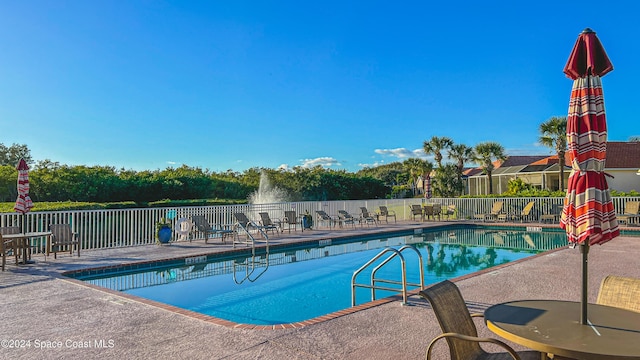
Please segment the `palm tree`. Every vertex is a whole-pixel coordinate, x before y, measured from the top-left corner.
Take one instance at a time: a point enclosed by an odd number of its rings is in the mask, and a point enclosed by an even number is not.
[[[484,173],[488,175],[489,194],[492,194],[492,172],[494,169],[493,160],[499,160],[504,161],[507,157],[504,153],[504,148],[499,144],[495,142],[484,142],[476,145],[475,150],[474,161],[478,163],[483,170]]]
[[[420,159],[416,158],[409,158],[403,161],[403,166],[405,171],[409,173],[409,183],[411,187],[414,197],[416,193],[416,180],[419,174],[419,165]]]
[[[462,144],[457,145],[452,145],[449,150],[448,155],[451,159],[455,160],[457,168],[456,171],[458,182],[460,185],[462,182],[462,175],[464,168],[465,162],[473,160],[474,153],[472,148]]]
[[[559,174],[559,186],[561,191],[565,190],[564,183],[565,155],[567,148],[567,139],[566,137],[567,117],[552,117],[540,125],[540,133],[542,134],[539,139],[540,143],[555,150],[558,156]]]
[[[423,180],[423,192],[426,191],[426,178],[430,175],[433,170],[433,164],[430,162],[426,160],[421,160],[420,159],[421,163],[418,168],[421,173]]]
[[[453,141],[447,137],[440,137],[434,136],[428,141],[424,141],[423,147],[425,154],[433,154],[436,162],[439,168],[443,167],[442,166],[442,156],[441,151],[445,149],[449,149],[453,145]]]
[[[428,161],[417,158],[409,158],[403,162],[403,165],[409,173],[409,180],[410,180],[414,197],[416,194],[416,184],[418,176],[423,176],[423,178],[433,170],[433,165]]]

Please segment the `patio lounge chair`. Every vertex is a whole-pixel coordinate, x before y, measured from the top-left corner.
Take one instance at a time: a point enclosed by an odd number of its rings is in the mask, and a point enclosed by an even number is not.
[[[360,207],[361,212],[360,219],[360,224],[362,225],[363,221],[364,222],[368,225],[372,223],[376,226],[377,226],[377,221],[374,216],[371,215],[366,207]]]
[[[640,312],[640,279],[634,278],[609,275],[602,280],[597,299],[597,304],[620,308],[636,312]]]
[[[519,222],[523,222],[526,220],[531,220],[532,215],[531,213],[535,203],[534,201],[529,201],[524,207],[520,213],[508,214],[506,215],[506,219],[510,219],[514,221],[519,220],[521,221]],[[500,216],[503,214],[499,215]]]
[[[356,218],[355,218],[345,210],[338,210],[339,225],[342,226],[342,224],[351,224],[355,229],[355,226]]]
[[[2,271],[5,271],[6,261],[10,249],[15,259],[16,266],[19,262],[18,258],[19,254],[16,244],[13,240],[9,239],[3,239],[2,235],[20,234],[21,230],[19,226],[11,226],[7,227],[0,227],[0,256],[2,256]]]
[[[391,210],[388,210],[387,206],[379,206],[379,212],[378,219],[381,219],[383,216],[385,220],[388,224],[388,218],[393,216],[394,222],[397,222],[396,215],[395,211]]]
[[[443,333],[432,340],[427,348],[426,359],[431,359],[433,347],[437,341],[443,338],[447,341],[449,347],[451,359],[463,359],[467,360],[480,359],[518,359],[525,360],[534,359],[539,360],[541,356],[540,352],[532,351],[517,352],[504,342],[491,338],[479,338],[475,324],[472,317],[483,317],[482,313],[471,315],[459,290],[455,284],[446,280],[420,291],[420,295],[429,301],[439,323]],[[503,348],[508,352],[502,353],[488,353],[480,347],[480,343],[492,343]]]
[[[503,212],[502,211],[504,203],[503,201],[497,201],[493,203],[490,213],[480,214],[475,214],[473,219],[485,221],[497,220],[499,215]]]
[[[422,207],[419,205],[410,205],[411,213],[413,219],[415,222],[416,216],[420,216],[420,220],[423,221],[424,221],[424,216]]]
[[[70,224],[50,224],[49,229],[52,233],[48,253],[54,252],[54,258],[57,258],[57,252],[64,252],[68,250],[71,256],[73,253],[74,245],[77,249],[78,257],[80,256],[80,244],[77,233],[72,232]]]
[[[333,217],[329,215],[323,210],[316,210],[316,222],[318,225],[322,223],[328,223],[329,228],[330,228],[336,224],[338,220]]]
[[[208,221],[203,215],[193,215],[191,218],[194,226],[194,230],[196,233],[200,232],[204,234],[205,244],[207,243],[210,238],[220,237],[223,243],[226,242],[226,238],[234,233],[234,231],[230,229],[223,229],[221,225],[212,226]]]
[[[638,219],[640,219],[640,202],[636,201],[627,201],[625,204],[624,213],[617,215],[616,216],[619,222],[629,225],[631,223],[637,223]]]
[[[274,230],[276,233],[280,231],[282,222],[278,218],[274,223],[267,212],[260,212],[259,214],[261,218],[260,223],[263,228],[264,231],[268,231],[271,230],[273,234]]]
[[[267,227],[259,225],[255,222],[249,219],[243,212],[237,212],[233,214],[236,221],[233,226],[234,240],[233,239],[234,248],[236,243],[243,243],[249,245],[253,243],[255,239],[249,232],[256,229],[260,233],[262,237],[268,240],[268,236],[266,232],[268,229]],[[247,239],[251,239],[251,241],[244,242],[239,240],[240,230],[241,228],[247,236]]]

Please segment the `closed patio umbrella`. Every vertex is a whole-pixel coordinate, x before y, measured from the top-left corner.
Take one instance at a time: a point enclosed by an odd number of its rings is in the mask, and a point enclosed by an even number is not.
[[[28,166],[24,159],[20,159],[20,160],[17,166],[18,173],[17,188],[17,192],[18,194],[16,202],[14,206],[14,210],[19,213],[23,214],[23,215],[30,211],[33,206],[32,201],[29,195],[29,191]]]
[[[16,212],[21,214],[21,227],[23,232],[26,232],[25,214],[30,211],[33,206],[29,193],[28,165],[24,159],[21,158],[17,166],[18,173],[17,186],[17,192],[18,194],[14,208]],[[26,256],[26,251],[23,260],[24,264],[29,262]]]
[[[425,197],[426,199],[430,199],[432,197],[431,182],[431,178],[428,174],[425,179]]]
[[[596,244],[602,244],[620,235],[612,200],[604,173],[606,156],[607,129],[601,77],[611,71],[613,67],[595,32],[587,28],[578,37],[564,70],[565,74],[574,81],[570,99],[567,123],[567,135],[568,153],[572,168],[569,180],[560,225],[566,231],[569,242],[573,245],[579,245],[582,253],[582,305],[581,320],[582,324],[587,324],[587,261],[589,246]]]

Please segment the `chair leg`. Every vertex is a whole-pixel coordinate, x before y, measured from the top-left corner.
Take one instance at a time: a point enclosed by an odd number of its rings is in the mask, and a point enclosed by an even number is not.
[[[19,250],[17,245],[15,241],[13,241],[12,244],[12,249],[15,261],[15,264],[18,265],[19,263]]]

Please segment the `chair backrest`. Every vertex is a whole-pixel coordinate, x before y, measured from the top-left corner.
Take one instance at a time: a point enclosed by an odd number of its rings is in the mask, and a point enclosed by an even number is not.
[[[530,214],[533,207],[535,203],[536,202],[530,201],[523,209],[521,213],[521,216],[527,216]]]
[[[386,206],[379,206],[379,210],[381,215],[383,216],[387,216],[389,214],[388,209]]]
[[[371,217],[367,208],[365,207],[360,207],[363,219],[364,218],[371,218]]]
[[[247,227],[250,221],[244,213],[238,212],[233,214],[237,222],[244,227]]]
[[[74,237],[73,233],[69,224],[49,224],[49,228],[52,234],[52,243],[61,243],[72,242]]]
[[[625,203],[625,207],[624,214],[637,215],[640,211],[640,202],[636,201],[629,201]]]
[[[437,215],[441,214],[442,210],[442,205],[440,204],[434,204],[433,207],[433,214],[435,215]]]
[[[413,215],[421,215],[422,213],[422,207],[419,205],[411,205],[411,210]]]
[[[193,215],[191,218],[197,230],[202,232],[206,232],[211,230],[211,226],[210,224],[203,215]]]
[[[640,312],[640,279],[636,278],[624,277],[609,275],[603,279],[598,295],[597,302],[598,304],[610,306],[638,312]]]
[[[274,226],[275,224],[273,222],[270,218],[269,214],[266,212],[260,212],[259,214],[261,219],[262,225],[265,226]]]
[[[420,295],[428,300],[437,318],[443,333],[456,333],[469,336],[477,337],[477,330],[462,296],[457,286],[451,282],[446,280],[420,291]],[[447,337],[446,339],[448,343],[451,355],[451,359],[471,359],[484,352],[477,342],[460,340],[455,338]]]
[[[428,216],[433,215],[434,215],[434,206],[432,205],[425,205],[424,208],[424,214]]]
[[[297,216],[295,211],[284,211],[285,217],[283,220],[284,222],[292,224],[297,223]]]
[[[354,219],[352,215],[350,214],[345,210],[338,210],[339,217],[342,219],[351,220],[353,220]]]
[[[0,227],[0,234],[4,235],[17,234],[21,233],[21,228],[18,226],[9,226],[5,227]]]
[[[491,213],[493,215],[497,215],[501,213],[503,206],[504,202],[502,201],[497,201],[493,203]]]
[[[331,220],[331,217],[323,210],[316,210],[316,214],[323,220]]]

